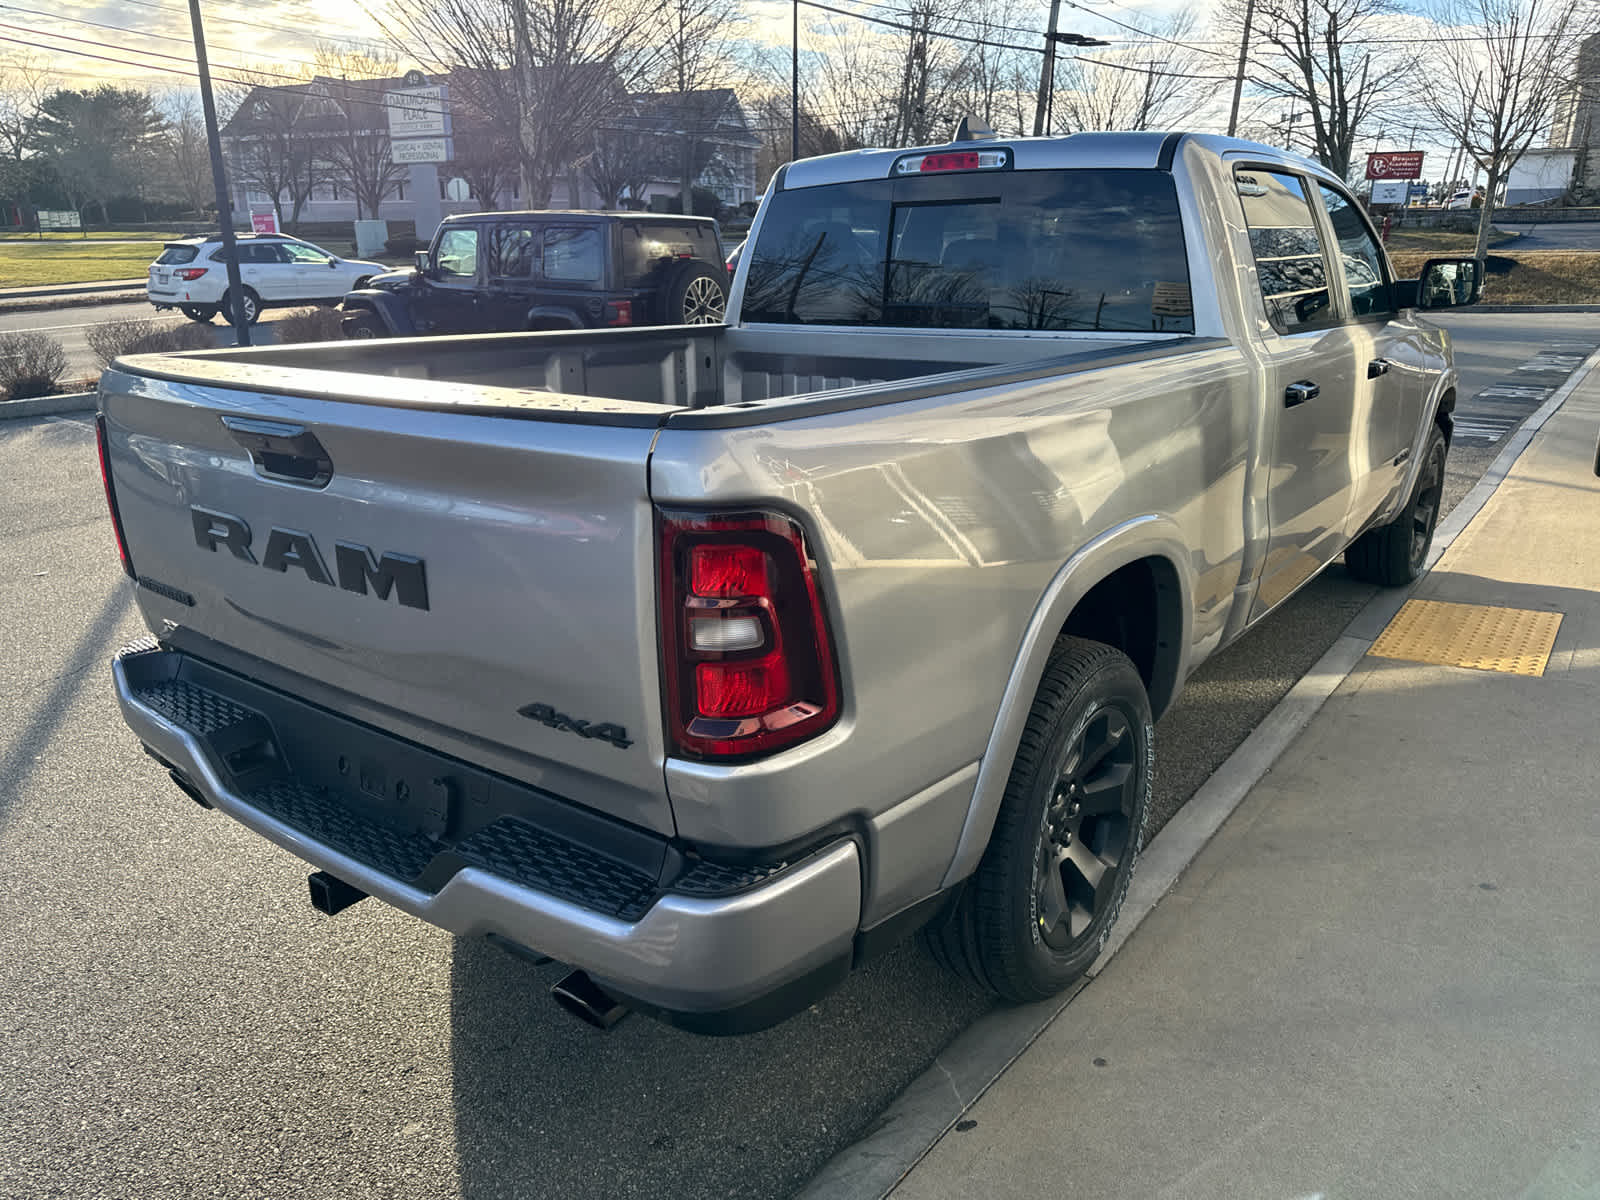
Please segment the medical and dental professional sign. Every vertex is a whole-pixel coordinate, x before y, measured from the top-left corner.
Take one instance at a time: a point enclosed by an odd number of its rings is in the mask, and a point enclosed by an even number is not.
[[[428,85],[423,84],[385,93],[384,99],[391,141],[391,157],[395,163],[423,163],[448,161],[451,152],[447,86],[442,84]]]
[[[1368,155],[1366,173],[1367,180],[1409,180],[1421,177],[1424,151],[1401,151],[1373,153]]]

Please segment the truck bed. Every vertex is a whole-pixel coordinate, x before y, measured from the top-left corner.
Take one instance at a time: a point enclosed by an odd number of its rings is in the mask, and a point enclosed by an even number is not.
[[[1139,354],[1165,354],[1198,340],[1161,334],[1146,340],[1130,335],[997,336],[946,331],[828,330],[828,353],[817,353],[818,335],[804,328],[772,329],[719,327],[455,336],[446,338],[359,341],[128,357],[115,364],[121,372],[174,382],[360,403],[484,412],[610,425],[659,426],[673,410],[756,406],[768,414],[770,405],[826,393],[854,407],[905,398],[903,389],[890,386],[937,375],[949,389],[983,386],[1082,369]]]

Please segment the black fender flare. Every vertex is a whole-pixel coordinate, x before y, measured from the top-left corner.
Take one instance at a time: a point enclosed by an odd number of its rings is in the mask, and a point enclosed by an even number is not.
[[[528,310],[525,320],[525,327],[532,330],[537,325],[548,326],[552,323],[556,323],[556,327],[579,330],[587,328],[580,315],[572,309],[562,306],[534,306]]]
[[[401,297],[382,289],[361,289],[347,294],[341,306],[343,313],[347,315],[360,311],[368,311],[377,316],[391,336],[413,336],[418,332],[407,305]]]

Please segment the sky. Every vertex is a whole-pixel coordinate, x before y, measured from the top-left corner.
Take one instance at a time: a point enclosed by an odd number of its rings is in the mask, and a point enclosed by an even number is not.
[[[105,82],[159,90],[194,88],[193,51],[186,0],[20,0],[0,5],[0,60],[20,53],[53,68],[66,87]],[[330,42],[348,51],[389,50],[382,29],[394,21],[386,0],[201,0],[213,70],[223,76],[230,65],[281,72],[285,81],[310,70],[318,42]],[[1132,35],[1118,23],[1142,24],[1196,7],[1193,0],[1063,0],[1061,28],[1119,41]],[[768,49],[779,62],[787,57],[792,15],[791,0],[745,0],[741,38]],[[865,14],[894,19],[902,0],[826,0]],[[1234,49],[1206,40],[1213,35],[1198,32],[1185,40],[1204,44],[1215,53],[1205,70],[1230,75]],[[1022,29],[1043,28],[1047,12],[1046,0],[1023,1],[1012,24]],[[1227,86],[1213,88],[1213,104],[1193,119],[1202,127],[1225,122]],[[839,19],[824,11],[801,8],[802,27]],[[1404,148],[1409,141],[1409,130],[1386,139],[1384,149]],[[1017,33],[1006,39],[1032,45],[1033,39]],[[1413,27],[1420,19],[1400,17]]]

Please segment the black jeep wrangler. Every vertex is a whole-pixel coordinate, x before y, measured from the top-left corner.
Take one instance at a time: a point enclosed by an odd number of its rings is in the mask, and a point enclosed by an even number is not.
[[[465,214],[448,217],[440,224],[429,250],[416,254],[415,270],[386,272],[344,298],[342,328],[349,338],[650,325],[713,324],[724,321],[729,276],[716,223],[712,219],[654,214],[538,211]]]

